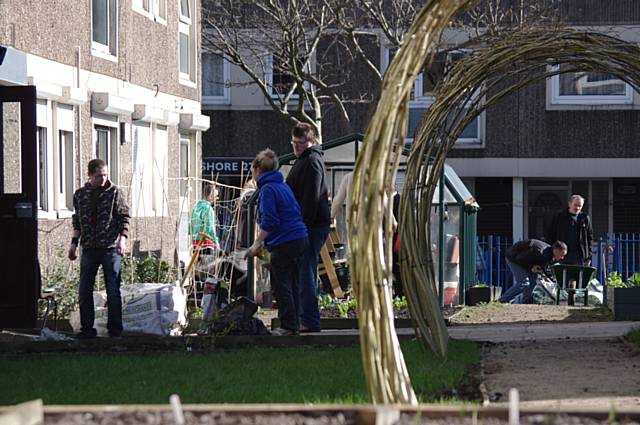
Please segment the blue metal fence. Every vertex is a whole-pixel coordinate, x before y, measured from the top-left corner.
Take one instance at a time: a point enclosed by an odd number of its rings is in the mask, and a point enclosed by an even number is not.
[[[593,247],[592,265],[597,269],[597,276],[598,281],[603,282],[607,273],[617,272],[625,281],[635,273],[640,271],[640,234],[610,234],[594,242]],[[514,243],[509,237],[491,235],[477,237],[477,281],[492,286],[500,286],[507,289],[512,283],[512,275],[505,261],[506,250]]]

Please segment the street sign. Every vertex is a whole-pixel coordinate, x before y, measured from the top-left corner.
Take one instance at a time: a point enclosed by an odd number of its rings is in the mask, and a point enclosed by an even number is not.
[[[241,175],[246,176],[250,174],[251,164],[254,158],[228,157],[208,157],[203,158],[202,167],[202,175],[239,176]]]

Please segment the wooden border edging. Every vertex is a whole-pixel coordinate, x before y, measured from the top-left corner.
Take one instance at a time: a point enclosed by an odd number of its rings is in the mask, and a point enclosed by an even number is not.
[[[322,330],[333,329],[337,330],[344,329],[358,329],[358,319],[354,318],[320,318],[320,325]],[[396,318],[394,322],[396,329],[404,329],[409,328],[413,329],[413,323],[411,319],[403,318]],[[271,329],[274,329],[280,326],[280,320],[274,317],[271,321]]]

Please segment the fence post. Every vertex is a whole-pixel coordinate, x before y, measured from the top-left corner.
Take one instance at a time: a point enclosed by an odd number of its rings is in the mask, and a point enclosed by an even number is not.
[[[488,260],[489,277],[490,281],[493,282],[493,235],[489,235],[488,238],[488,245],[487,250],[488,248],[489,262]]]

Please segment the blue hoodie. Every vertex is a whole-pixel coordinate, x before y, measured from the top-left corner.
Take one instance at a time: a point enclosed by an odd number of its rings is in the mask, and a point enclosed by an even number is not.
[[[256,181],[260,190],[258,198],[259,217],[258,221],[261,228],[269,233],[264,243],[270,252],[275,246],[291,241],[307,237],[307,230],[301,216],[300,208],[289,186],[285,184],[283,175],[279,171],[275,170],[261,174]]]

